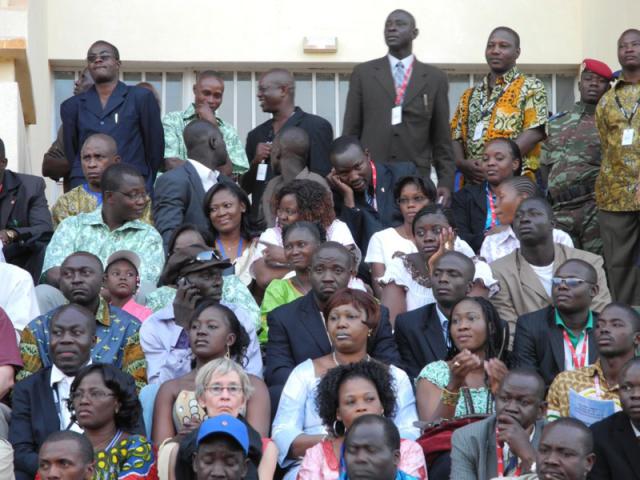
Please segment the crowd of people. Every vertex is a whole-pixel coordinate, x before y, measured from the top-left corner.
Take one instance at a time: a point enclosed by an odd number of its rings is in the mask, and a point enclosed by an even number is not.
[[[577,102],[569,112],[548,112],[544,84],[519,70],[520,36],[504,25],[490,32],[485,51],[489,73],[463,94],[449,122],[447,74],[416,59],[412,45],[419,32],[412,14],[396,9],[384,21],[386,56],[356,66],[351,75],[342,134],[336,138],[328,121],[297,107],[292,73],[279,67],[260,75],[256,96],[263,111],[273,116],[252,130],[243,144],[233,126],[216,114],[225,97],[223,77],[211,70],[198,72],[189,108],[161,116],[158,98],[150,85],[129,86],[118,80],[121,61],[117,47],[102,39],[92,44],[73,96],[61,105],[62,127],[43,161],[43,175],[64,183],[65,192],[49,209],[43,178],[11,172],[0,144],[0,479],[178,479],[420,480],[559,479],[640,479],[640,291],[640,30],[628,29],[617,40],[619,72],[592,58],[581,62]]]

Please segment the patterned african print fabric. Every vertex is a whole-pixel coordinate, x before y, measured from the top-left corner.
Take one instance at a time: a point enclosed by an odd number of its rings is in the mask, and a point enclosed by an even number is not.
[[[599,359],[592,365],[575,370],[562,372],[555,378],[550,387],[547,396],[548,409],[547,412],[547,420],[552,421],[560,417],[565,417],[570,416],[569,405],[569,391],[573,390],[580,395],[587,398],[603,400],[613,400],[615,404],[615,410],[620,412],[621,408],[619,397],[619,389],[618,385],[609,387],[604,379],[604,376]],[[601,395],[596,388],[595,378],[597,374]]]
[[[167,113],[162,120],[165,138],[165,158],[176,158],[187,159],[187,153],[183,138],[183,132],[185,127],[192,121],[198,118],[195,109],[195,104],[191,103],[185,111],[181,112],[179,111]],[[249,165],[244,146],[240,140],[236,131],[233,126],[216,117],[219,129],[222,134],[228,154],[233,166],[232,173],[239,174],[245,173],[249,169]]]
[[[110,363],[134,377],[138,391],[146,385],[146,361],[140,343],[139,335],[140,323],[136,318],[120,309],[109,305],[101,297],[96,316],[97,324],[96,334],[97,340],[93,347],[91,356],[94,363]],[[58,309],[55,309],[34,319],[21,333],[20,352],[24,367],[17,375],[17,380],[21,380],[43,368],[50,366],[52,362],[49,356],[49,344],[50,334],[49,327],[51,319]]]
[[[502,76],[497,78],[491,94],[487,96],[489,89],[489,75],[485,76],[481,83],[466,90],[460,100],[451,123],[452,139],[462,142],[466,158],[481,158],[485,143],[495,138],[504,137],[515,139],[523,131],[541,126],[546,129],[548,113],[546,92],[543,84],[540,80],[523,74],[516,66]],[[537,172],[541,145],[537,144],[523,159],[523,174]],[[480,123],[484,124],[481,137],[475,138],[476,128]]]
[[[600,136],[602,152],[602,161],[598,178],[596,182],[596,202],[599,209],[614,212],[636,211],[640,210],[640,203],[635,199],[640,177],[640,110],[633,116],[631,122],[627,121],[640,99],[640,83],[628,83],[622,77],[601,99],[596,109],[596,123]],[[628,129],[633,130],[632,140],[629,145],[623,145],[623,132]],[[619,100],[622,108],[617,104],[616,95]],[[622,109],[628,114],[626,119]]]
[[[90,192],[86,183],[71,190],[59,198],[52,208],[52,216],[54,228],[56,228],[65,218],[83,213],[87,213],[92,212],[102,204],[102,197],[101,193],[95,192]],[[148,224],[153,225],[151,210],[151,202],[148,202],[143,213],[141,220]]]
[[[65,259],[71,254],[78,251],[86,251],[95,255],[105,264],[110,255],[119,250],[131,250],[139,256],[141,263],[139,274],[141,281],[153,285],[157,284],[158,278],[164,265],[165,257],[162,239],[155,228],[139,220],[129,221],[113,231],[104,223],[102,216],[102,209],[99,208],[89,213],[84,213],[64,219],[57,228],[46,250],[42,273],[46,273],[50,268],[60,266]]]
[[[130,480],[139,479],[158,480],[156,460],[156,454],[153,447],[145,437],[138,435],[133,435],[119,441],[113,447],[95,453],[95,470],[93,478],[96,480]]]

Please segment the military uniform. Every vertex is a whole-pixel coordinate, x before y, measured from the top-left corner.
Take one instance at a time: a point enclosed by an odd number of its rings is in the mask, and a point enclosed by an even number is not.
[[[600,234],[595,197],[595,183],[599,172],[601,161],[600,139],[595,120],[595,106],[578,101],[571,110],[550,118],[549,135],[542,148],[541,163],[549,168],[548,185],[548,196],[556,218],[557,227],[567,232],[571,237],[576,247],[602,256],[603,245]]]

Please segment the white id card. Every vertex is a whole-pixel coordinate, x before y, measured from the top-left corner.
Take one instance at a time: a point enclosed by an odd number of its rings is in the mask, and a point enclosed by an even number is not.
[[[483,132],[484,128],[484,124],[485,123],[481,122],[476,125],[473,136],[473,140],[476,141],[481,139],[482,137]]]
[[[264,181],[266,180],[267,172],[268,167],[266,163],[260,163],[257,170],[256,179],[258,181]]]
[[[627,146],[632,145],[634,136],[634,129],[630,128],[628,128],[623,130],[622,141],[622,146]]]
[[[397,125],[401,123],[402,123],[402,107],[403,106],[399,105],[393,107],[391,113],[391,124],[393,125]]]

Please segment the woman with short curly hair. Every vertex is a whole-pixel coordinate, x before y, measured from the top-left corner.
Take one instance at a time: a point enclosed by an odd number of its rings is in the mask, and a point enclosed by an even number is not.
[[[90,364],[79,371],[71,385],[68,403],[74,421],[81,427],[93,446],[95,454],[95,479],[114,479],[123,480],[137,478],[157,479],[156,457],[151,444],[145,437],[134,433],[139,426],[139,420],[142,415],[142,409],[137,396],[135,382],[132,377],[110,364]]]
[[[252,260],[251,271],[259,287],[265,289],[274,278],[282,278],[291,271],[284,254],[282,232],[284,227],[299,221],[305,221],[321,225],[326,231],[327,240],[338,242],[352,249],[356,249],[354,239],[349,229],[345,223],[335,218],[331,193],[320,184],[311,180],[294,180],[284,185],[274,196],[273,203],[277,217],[275,226],[266,230],[260,237],[260,242]]]
[[[340,473],[341,451],[345,435],[357,417],[367,414],[376,414],[391,418],[395,413],[395,388],[393,378],[387,366],[375,361],[363,361],[330,369],[321,380],[317,388],[316,401],[318,413],[329,433],[324,440],[307,450],[298,473],[298,480],[337,480]],[[400,462],[398,468],[408,474],[420,479],[427,478],[425,459],[422,448],[412,440],[402,439],[400,446]]]

